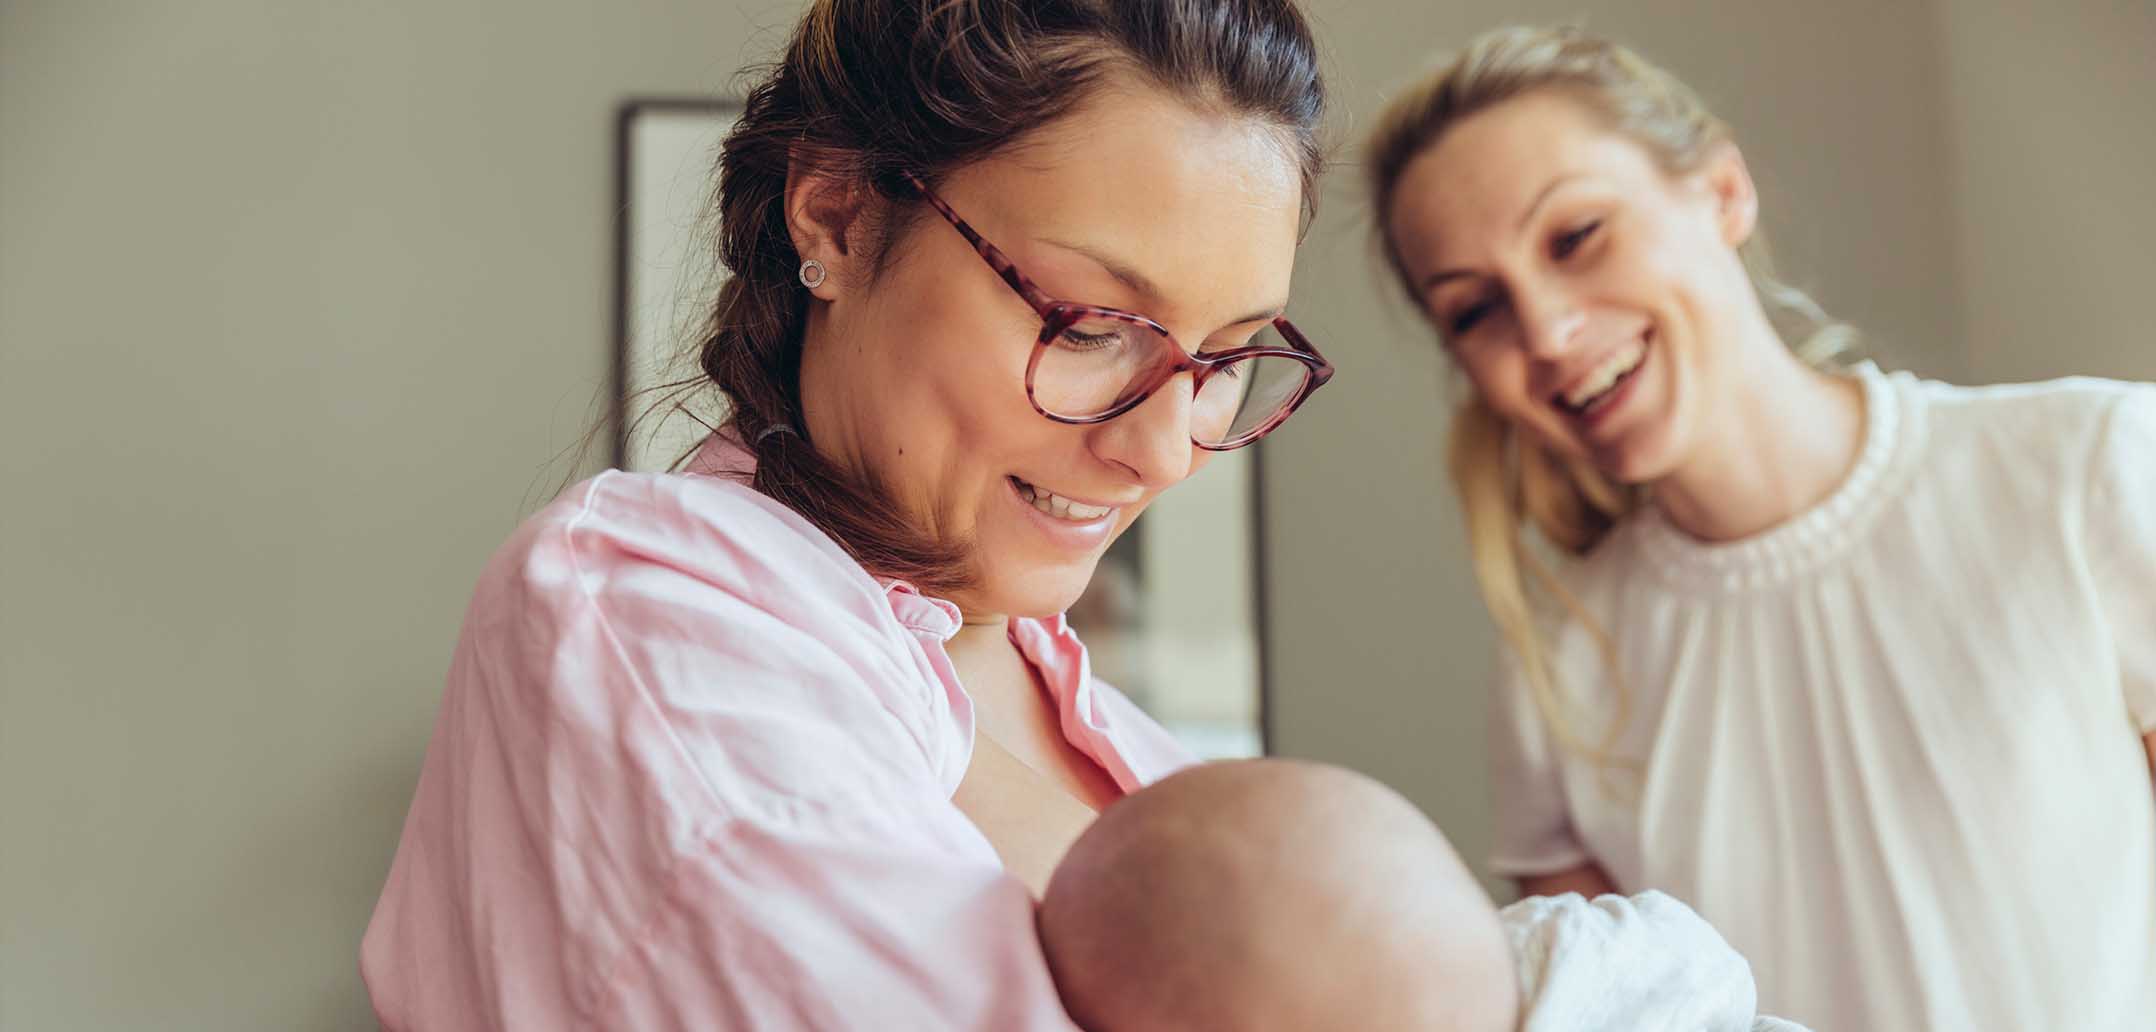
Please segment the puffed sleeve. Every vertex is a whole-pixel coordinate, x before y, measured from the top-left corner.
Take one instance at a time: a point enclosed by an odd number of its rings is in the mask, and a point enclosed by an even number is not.
[[[1491,707],[1490,759],[1492,772],[1494,843],[1489,865],[1494,874],[1516,878],[1558,873],[1578,867],[1591,859],[1574,829],[1564,786],[1561,748],[1533,699],[1531,686],[1508,652]]]
[[[2156,732],[2156,385],[2130,384],[2113,404],[2097,446],[2090,477],[2086,555],[2118,660],[2126,706],[2142,733]]]

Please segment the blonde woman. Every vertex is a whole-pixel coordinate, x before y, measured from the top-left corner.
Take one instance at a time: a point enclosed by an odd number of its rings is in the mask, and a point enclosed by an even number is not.
[[[1456,415],[1450,456],[1482,589],[1513,660],[1497,711],[1497,868],[1531,893],[1666,890],[1692,903],[1753,961],[1765,1008],[1826,1029],[2148,1029],[2156,1001],[2156,387],[2090,380],[1970,390],[1828,361],[1850,335],[1766,273],[1754,185],[1731,134],[1684,85],[1623,49],[1572,31],[1505,30],[1487,36],[1393,103],[1371,140],[1368,162],[1387,257],[1473,390]]]

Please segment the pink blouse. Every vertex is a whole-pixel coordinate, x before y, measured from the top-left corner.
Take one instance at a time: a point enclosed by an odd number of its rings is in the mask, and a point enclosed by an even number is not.
[[[1032,898],[951,799],[970,763],[975,719],[942,645],[961,625],[957,608],[897,582],[880,583],[805,519],[741,483],[751,461],[740,447],[715,436],[683,475],[607,472],[576,487],[525,523],[487,565],[470,606],[399,848],[361,948],[361,968],[379,1019],[389,1029],[1070,1029],[1036,940]],[[1052,693],[1066,737],[1128,792],[1191,762],[1191,755],[1116,690],[1090,677],[1085,649],[1061,619],[1010,621],[1009,634]]]

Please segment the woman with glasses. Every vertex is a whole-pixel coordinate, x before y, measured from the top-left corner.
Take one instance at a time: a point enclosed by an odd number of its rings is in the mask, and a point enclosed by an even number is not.
[[[1449,458],[1485,600],[1509,644],[1510,674],[1496,701],[1496,869],[1533,894],[1666,891],[1694,905],[1752,962],[1763,1007],[1824,1029],[2148,1029],[2156,1004],[2156,386],[2093,380],[1969,389],[1828,361],[1848,333],[1766,272],[1757,195],[1731,133],[1676,79],[1617,46],[1573,31],[1492,32],[1396,100],[1375,131],[1367,159],[1388,258],[1471,388],[1456,414]]]
[[[1284,316],[1295,249],[1313,197],[1323,96],[1308,27],[1288,0],[819,0],[723,145],[716,199],[726,281],[703,332],[699,365],[731,414],[678,475],[604,474],[572,488],[521,528],[487,566],[469,611],[403,839],[362,949],[362,967],[382,1023],[398,1028],[1068,1029],[1034,933],[1033,901],[1063,850],[1105,804],[1191,759],[1115,689],[1090,679],[1085,651],[1061,618],[1107,547],[1163,490],[1278,427],[1332,372]]]

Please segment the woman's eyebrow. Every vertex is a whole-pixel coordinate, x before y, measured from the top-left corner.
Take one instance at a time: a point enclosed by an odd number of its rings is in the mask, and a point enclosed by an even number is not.
[[[1143,273],[1128,264],[1087,245],[1045,237],[1038,242],[1080,255],[1098,264],[1113,277],[1133,291],[1151,300],[1162,300],[1167,295],[1158,285]],[[1271,320],[1283,314],[1286,306],[1284,301],[1231,321],[1228,325],[1232,325]]]
[[[1441,284],[1456,279],[1470,277],[1478,274],[1474,270],[1463,268],[1455,268],[1439,271],[1426,278],[1420,286],[1420,293],[1427,294]]]
[[[1515,231],[1524,231],[1547,200],[1562,187],[1586,177],[1587,173],[1575,173],[1561,176],[1546,185],[1526,209],[1518,223]],[[1420,293],[1426,294],[1442,283],[1455,279],[1475,275],[1474,269],[1454,268],[1439,271],[1425,278],[1420,285]]]
[[[1561,187],[1586,177],[1586,173],[1575,173],[1561,176],[1550,183],[1540,192],[1521,217],[1517,229],[1524,230],[1546,201]]]
[[[1130,265],[1087,245],[1050,238],[1039,242],[1077,254],[1095,262],[1128,288],[1151,299],[1160,299],[1165,293],[1146,275]]]

